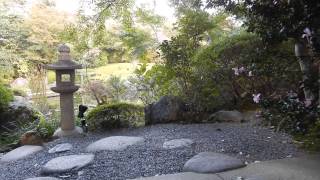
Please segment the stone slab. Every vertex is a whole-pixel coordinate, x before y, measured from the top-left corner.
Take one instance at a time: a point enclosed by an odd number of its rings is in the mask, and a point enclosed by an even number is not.
[[[22,146],[11,151],[2,156],[1,160],[0,161],[3,162],[7,162],[14,161],[18,160],[23,159],[42,150],[43,150],[43,148],[42,146],[26,145],[24,146]]]
[[[60,179],[52,177],[33,177],[35,178],[30,178],[24,180],[60,180]]]
[[[211,152],[202,152],[188,160],[185,164],[183,168],[183,171],[187,172],[206,173],[216,173],[234,169],[244,167],[245,165],[242,161],[233,157],[224,154]]]
[[[189,172],[183,172],[185,173],[181,173],[165,175],[150,177],[143,177],[135,179],[136,180],[223,180],[216,175],[212,174],[200,174]]]
[[[171,149],[183,147],[187,147],[192,145],[193,144],[194,144],[193,140],[189,139],[175,139],[168,141],[164,142],[163,147],[163,148],[167,149]]]
[[[94,152],[107,150],[112,151],[118,151],[123,150],[130,146],[140,143],[144,142],[144,138],[140,137],[121,136],[113,136],[105,138],[104,138],[97,141],[89,145],[86,149],[86,151],[90,152]]]
[[[262,162],[249,164],[247,167],[235,170],[219,173],[217,174],[224,179],[233,179],[237,177],[242,177],[249,180],[280,180],[278,179],[285,180],[320,180],[320,155],[312,155],[298,158],[288,158],[279,160],[275,160]]]
[[[78,170],[88,165],[93,162],[94,158],[94,155],[92,154],[87,154],[85,155],[75,155],[63,156],[55,158],[51,160],[45,164],[41,171],[42,174],[61,173],[67,172],[75,170]]]
[[[64,143],[62,144],[58,144],[54,147],[49,150],[48,152],[51,153],[57,153],[69,151],[73,148],[72,144],[68,143]]]

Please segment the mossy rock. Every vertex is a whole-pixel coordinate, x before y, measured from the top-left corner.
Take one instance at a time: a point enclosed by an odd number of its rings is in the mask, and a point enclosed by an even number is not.
[[[100,105],[90,111],[89,112],[87,116],[88,125],[90,130],[107,130],[121,128],[135,127],[141,125],[144,121],[144,107],[139,105],[126,103],[117,103],[113,104],[108,104]]]

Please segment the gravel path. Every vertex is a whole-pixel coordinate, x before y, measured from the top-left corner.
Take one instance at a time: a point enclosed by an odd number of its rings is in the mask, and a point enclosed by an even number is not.
[[[85,153],[84,149],[91,143],[105,137],[118,135],[135,136],[140,136],[146,139],[145,143],[141,145],[132,146],[123,151],[107,151],[95,153],[95,159],[94,163],[78,171],[72,173],[58,174],[52,176],[64,179],[76,179],[80,180],[99,179],[105,179],[109,180],[114,179],[129,179],[144,176],[151,176],[181,172],[184,163],[193,156],[200,152],[209,151],[218,152],[222,152],[248,162],[261,161],[283,158],[290,156],[294,157],[304,154],[294,146],[291,137],[285,134],[275,133],[270,129],[259,127],[253,127],[248,124],[234,124],[223,123],[219,124],[189,124],[185,125],[179,124],[166,124],[143,127],[135,129],[127,129],[104,133],[99,133],[89,134],[87,137],[58,139],[45,145],[45,150],[26,159],[11,163],[5,164],[0,164],[0,180],[13,180],[41,176],[39,172],[42,166],[51,159],[59,156]],[[167,150],[162,148],[164,141],[178,138],[189,138],[194,140],[195,146]],[[68,152],[57,154],[49,154],[48,150],[57,144],[67,142],[72,143],[74,148]]]

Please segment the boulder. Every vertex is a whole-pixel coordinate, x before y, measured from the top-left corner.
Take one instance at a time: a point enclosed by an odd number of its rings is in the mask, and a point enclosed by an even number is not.
[[[229,111],[221,110],[209,116],[208,120],[206,121],[211,122],[244,122],[244,117],[242,113],[238,111],[234,110],[233,111]]]
[[[19,141],[21,145],[41,145],[43,144],[43,140],[41,136],[35,131],[29,131],[25,133],[20,137],[20,141]]]
[[[17,127],[18,128],[25,125],[25,124],[35,122],[33,121],[39,120],[41,116],[43,116],[41,113],[34,109],[30,106],[19,102],[21,101],[19,100],[11,103],[10,102],[10,107],[6,108],[3,112],[0,113],[0,134],[4,132],[8,132],[15,131]]]
[[[145,116],[146,124],[147,124],[168,123],[182,121],[181,116],[184,111],[184,104],[179,98],[171,96],[162,96],[159,101],[153,104],[149,105],[145,108]]]
[[[224,154],[217,153],[211,152],[202,152],[192,158],[186,162],[183,168],[183,171],[187,172],[204,173],[217,173],[221,172],[238,168],[244,167],[245,165],[242,161],[233,157],[228,156]]]

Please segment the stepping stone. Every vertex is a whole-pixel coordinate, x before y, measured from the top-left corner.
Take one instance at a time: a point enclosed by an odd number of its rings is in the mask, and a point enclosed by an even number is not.
[[[168,141],[164,142],[163,147],[163,148],[168,149],[172,149],[182,147],[187,147],[192,145],[193,144],[195,143],[190,139],[175,139]]]
[[[29,178],[24,180],[60,180],[60,179],[52,177],[36,177],[34,178]]]
[[[71,150],[73,146],[69,143],[62,143],[64,144],[59,144],[52,148],[47,152],[52,153],[58,153],[62,152],[69,151]]]
[[[126,149],[129,146],[144,142],[144,138],[139,137],[121,136],[113,136],[105,138],[104,138],[93,143],[89,145],[86,149],[89,152],[94,152],[107,150],[112,151],[118,151]]]
[[[88,154],[84,155],[75,155],[63,156],[55,158],[51,160],[45,164],[41,171],[42,174],[61,173],[67,172],[75,170],[78,170],[90,164],[94,159],[94,155],[92,154]]]
[[[135,179],[133,180],[222,180],[218,175],[214,174],[201,174],[189,172],[185,172],[183,173],[169,174],[165,175],[149,177],[143,177]]]
[[[42,146],[26,145],[15,149],[7,153],[3,156],[2,157],[0,161],[3,162],[9,162],[18,160],[23,159],[42,150],[43,150],[43,148]]]
[[[223,154],[211,152],[202,152],[192,158],[186,162],[183,168],[183,171],[187,172],[206,173],[216,173],[234,169],[243,167],[246,165],[240,160]]]

